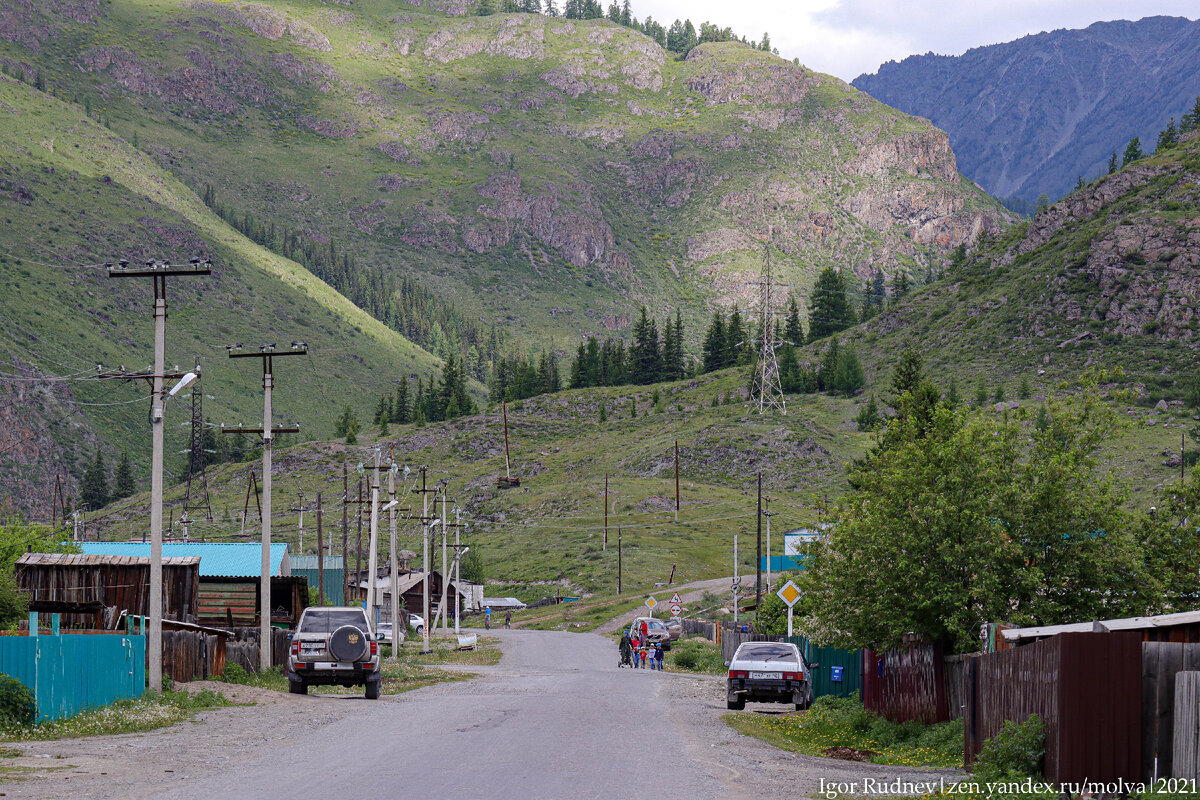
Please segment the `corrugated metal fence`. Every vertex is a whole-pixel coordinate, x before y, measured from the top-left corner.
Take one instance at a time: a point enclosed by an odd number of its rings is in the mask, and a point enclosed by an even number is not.
[[[786,641],[796,644],[805,655],[807,662],[819,664],[813,671],[814,698],[830,695],[842,697],[846,697],[861,689],[860,651],[814,645],[806,637],[797,637],[785,638]]]
[[[996,735],[1005,720],[1023,721],[1036,712],[1045,725],[1045,777],[1052,782],[1136,780],[1141,779],[1142,726],[1142,642],[1138,633],[1065,633],[1030,645],[968,659],[964,683],[965,760],[968,767],[974,762],[986,740]]]
[[[1173,737],[1176,723],[1175,708],[1176,676],[1179,672],[1200,670],[1200,644],[1191,644],[1160,642],[1142,642],[1142,746],[1144,757],[1142,780],[1150,781],[1156,778],[1171,777],[1173,773]]]
[[[39,632],[37,616],[36,612],[30,614],[30,635],[0,635],[0,671],[12,676],[31,689],[37,703],[39,720],[60,719],[122,699],[140,697],[145,687],[146,636],[100,632],[92,634],[59,632],[57,614],[53,620],[50,634]]]

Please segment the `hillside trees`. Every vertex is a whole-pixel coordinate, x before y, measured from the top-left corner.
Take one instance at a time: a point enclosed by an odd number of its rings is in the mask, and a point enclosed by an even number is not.
[[[106,465],[101,451],[97,450],[92,461],[88,464],[81,482],[81,502],[89,510],[97,510],[108,504],[110,498]]]
[[[1125,509],[1126,490],[1098,465],[1097,450],[1117,423],[1116,413],[1089,387],[1080,398],[1048,401],[1047,424],[1040,428],[1024,415],[998,416],[936,403],[927,418],[897,417],[886,425],[894,446],[875,454],[867,468],[855,466],[854,490],[835,510],[833,527],[800,579],[806,592],[804,630],[827,641],[856,646],[898,644],[903,633],[915,632],[963,653],[977,648],[981,623],[1046,624],[1149,613],[1167,606],[1200,565],[1195,548],[1181,544],[1192,535],[1179,521],[1200,507],[1200,476],[1194,473],[1171,512],[1157,517]]]
[[[132,495],[136,490],[131,461],[128,451],[123,449],[115,468],[112,495],[112,500],[118,500],[126,498]]]
[[[1182,116],[1180,128],[1180,133],[1188,133],[1200,128],[1200,95],[1195,100],[1194,104],[1191,110],[1187,112]]]
[[[1141,149],[1140,137],[1134,136],[1129,140],[1122,157],[1122,166],[1125,166],[1144,157],[1144,155]]]

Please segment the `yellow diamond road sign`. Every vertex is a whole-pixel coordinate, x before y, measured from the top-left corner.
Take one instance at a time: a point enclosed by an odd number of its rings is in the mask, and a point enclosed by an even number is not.
[[[645,602],[646,607],[650,609],[654,609],[658,603],[653,596],[649,596]]]
[[[790,609],[801,597],[802,593],[790,579],[777,593],[777,594],[785,603]]]

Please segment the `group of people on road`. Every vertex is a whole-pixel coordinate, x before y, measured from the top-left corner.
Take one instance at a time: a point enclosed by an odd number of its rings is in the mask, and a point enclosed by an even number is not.
[[[634,631],[631,636],[630,631],[625,631],[619,644],[620,661],[618,666],[656,670],[662,671],[664,667],[664,650],[661,643],[650,643],[644,638],[645,634]]]
[[[485,629],[491,630],[492,610],[490,606],[485,607]],[[506,609],[504,616],[504,629],[511,629],[511,620],[512,614],[511,609]]]

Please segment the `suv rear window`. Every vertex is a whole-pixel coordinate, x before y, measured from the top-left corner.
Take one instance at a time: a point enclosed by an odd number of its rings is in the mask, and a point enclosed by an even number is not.
[[[316,633],[320,634],[329,633],[344,625],[353,625],[364,631],[368,630],[367,619],[364,611],[356,610],[347,610],[307,609],[304,614],[298,630],[302,633]]]

